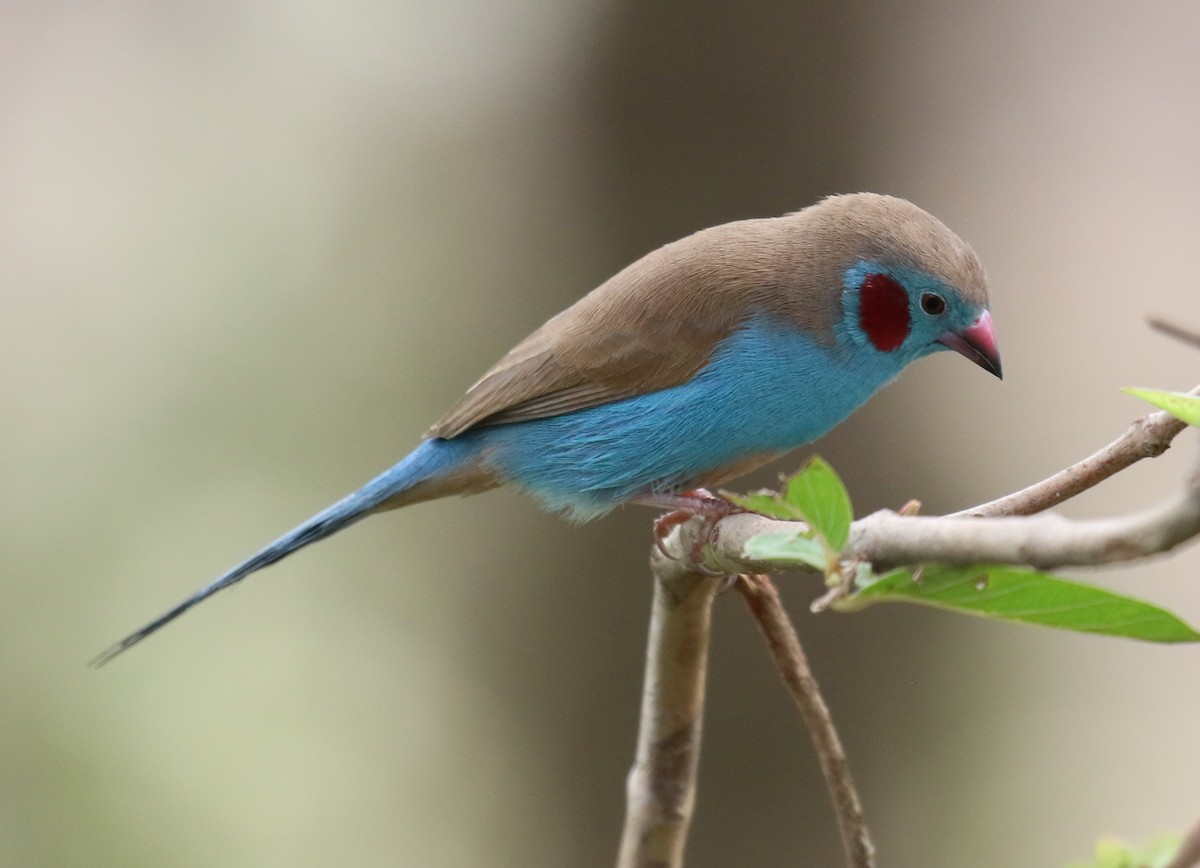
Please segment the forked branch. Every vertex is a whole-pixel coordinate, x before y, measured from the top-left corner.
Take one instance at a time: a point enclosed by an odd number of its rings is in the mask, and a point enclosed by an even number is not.
[[[680,866],[694,798],[711,607],[722,576],[741,576],[738,588],[758,620],[778,668],[811,732],[833,797],[850,868],[873,866],[873,851],[839,739],[792,627],[770,582],[760,575],[795,566],[745,557],[745,542],[763,532],[796,531],[796,525],[751,514],[735,514],[714,523],[698,516],[675,527],[654,551],[655,597],[637,760],[629,778],[628,807],[619,868],[676,868]],[[1162,454],[1186,425],[1166,413],[1156,412],[1136,420],[1123,435],[1088,458],[1028,488],[950,516],[923,518],[882,511],[854,522],[844,558],[869,563],[877,568],[931,562],[950,564],[1002,563],[1036,567],[1089,566],[1141,559],[1165,552],[1200,534],[1200,467],[1188,474],[1181,493],[1168,502],[1139,513],[1104,520],[1074,521],[1055,515],[1036,515],[1094,486],[1140,460]],[[1200,345],[1200,336],[1155,324],[1177,337]],[[1188,838],[1197,850],[1200,831]]]

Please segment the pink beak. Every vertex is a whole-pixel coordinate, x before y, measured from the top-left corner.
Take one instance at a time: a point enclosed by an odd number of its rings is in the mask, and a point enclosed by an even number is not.
[[[948,332],[937,338],[938,342],[956,351],[998,377],[1002,379],[1002,369],[989,311],[985,310],[976,322],[960,332]]]

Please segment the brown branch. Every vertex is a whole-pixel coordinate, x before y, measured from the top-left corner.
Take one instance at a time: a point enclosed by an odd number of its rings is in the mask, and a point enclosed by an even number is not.
[[[677,564],[660,557],[653,559],[655,577],[653,602],[636,758],[627,780],[627,809],[617,868],[680,868],[694,804],[713,599],[724,579],[680,571]]]
[[[1187,425],[1167,412],[1158,411],[1137,419],[1124,434],[1098,452],[1036,484],[1001,498],[952,514],[956,516],[983,517],[1032,515],[1053,507],[1091,488],[1144,458],[1157,457],[1168,449],[1172,441]],[[1189,394],[1200,394],[1199,385]]]
[[[1200,348],[1200,334],[1161,317],[1152,316],[1147,319],[1152,328],[1184,342],[1196,348]]]
[[[742,575],[735,585],[758,623],[776,665],[808,729],[830,792],[849,868],[871,868],[875,865],[874,848],[867,829],[861,805],[843,748],[829,711],[794,628],[780,600],[777,589],[766,575]]]
[[[998,563],[1033,566],[1044,569],[1067,566],[1097,566],[1145,558],[1168,551],[1200,534],[1200,472],[1190,473],[1185,491],[1167,503],[1131,515],[1108,519],[1074,520],[1054,514],[1019,517],[984,518],[903,516],[889,511],[880,511],[853,523],[850,540],[842,554],[844,559],[871,563],[877,567],[932,562],[955,565]],[[747,557],[743,552],[749,539],[764,533],[793,533],[804,526],[751,514],[737,514],[721,520],[711,532],[703,567],[733,574],[773,572],[798,568],[794,563]],[[687,550],[670,547],[671,552],[684,556]]]
[[[749,558],[744,554],[747,541],[766,532],[794,534],[801,525],[743,512],[717,520],[695,517],[675,527],[655,550],[656,597],[638,759],[629,782],[629,810],[620,868],[647,865],[678,867],[683,845],[690,813],[699,740],[699,719],[711,600],[718,578],[701,579],[698,574],[749,575],[794,568],[796,564]],[[1048,568],[1072,565],[1099,565],[1143,558],[1164,552],[1200,534],[1200,470],[1199,466],[1188,475],[1183,492],[1167,503],[1133,515],[1099,520],[1070,520],[1055,514],[987,518],[906,516],[883,510],[854,522],[842,558],[870,563],[880,569],[893,565],[932,562],[951,564],[1006,563]],[[844,841],[853,866],[870,865],[871,852],[858,801],[845,768],[845,758],[815,686],[797,640],[791,648],[786,637],[795,634],[780,608],[768,627],[760,614],[760,622],[780,671],[809,726],[838,814]],[[658,631],[675,618],[667,605],[674,598],[676,607],[689,600],[701,600],[702,621],[689,633],[701,647],[677,641],[672,651]],[[672,678],[698,685],[680,706],[682,729],[665,727],[662,720],[675,720],[673,697],[653,687],[664,662],[692,671],[667,672]],[[680,730],[687,755],[654,771],[654,747]],[[637,853],[656,853],[648,845],[638,850],[638,842],[655,836],[669,843],[657,845],[667,855],[658,862],[635,861]],[[763,587],[745,581],[738,587],[752,607]],[[666,781],[671,798],[658,798],[655,780]],[[663,805],[676,805],[673,818]],[[683,596],[672,587],[693,589]],[[820,703],[823,721],[811,704]]]
[[[762,573],[794,568],[796,564],[748,558],[745,543],[762,533],[796,533],[798,525],[743,512],[717,520],[697,516],[676,526],[654,549],[655,596],[637,758],[629,777],[627,815],[618,868],[680,868],[693,805],[712,602],[722,576],[742,575],[738,587],[757,619],[779,670],[809,728],[831,793],[849,862],[852,867],[873,866],[874,854],[842,747],[796,635],[772,585]],[[947,517],[927,518],[882,511],[854,522],[843,559],[870,563],[876,567],[933,562],[948,564],[1004,563],[1049,568],[1073,565],[1093,566],[1143,558],[1167,551],[1200,534],[1200,467],[1187,476],[1184,491],[1171,502],[1132,515],[1102,520],[1074,521],[1055,515],[1035,515],[1092,487],[1144,458],[1161,455],[1185,425],[1165,412],[1156,412],[1136,420],[1121,437],[1085,460],[1019,492]],[[1200,824],[1187,839],[1200,849]],[[1196,862],[1180,856],[1171,868],[1184,868]]]
[[[1200,482],[1194,474],[1188,491],[1166,504],[1124,517],[1076,522],[1054,514],[1033,516],[981,519],[904,517],[886,512],[877,513],[855,523],[846,557],[873,563],[877,569],[927,562],[955,565],[1002,563],[1049,569],[1067,566],[1097,566],[1146,558],[1168,551],[1200,534]]]

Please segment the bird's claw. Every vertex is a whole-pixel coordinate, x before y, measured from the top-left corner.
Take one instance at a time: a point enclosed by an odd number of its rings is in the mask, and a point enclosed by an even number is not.
[[[692,518],[693,514],[685,510],[680,509],[658,516],[654,521],[653,530],[655,547],[661,555],[668,559],[673,559],[665,547],[665,540],[673,530]]]
[[[694,517],[703,518],[704,528],[696,535],[689,552],[690,567],[697,573],[712,577],[728,575],[726,571],[714,570],[704,564],[704,549],[713,542],[713,537],[718,521],[730,515],[746,511],[742,508],[703,489],[696,489],[679,494],[654,495],[638,500],[643,504],[675,507],[672,511],[658,517],[654,523],[654,545],[658,552],[668,559],[677,560],[666,550],[665,541],[672,531]]]

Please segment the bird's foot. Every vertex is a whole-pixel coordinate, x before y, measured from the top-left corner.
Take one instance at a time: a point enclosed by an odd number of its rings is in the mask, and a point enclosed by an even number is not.
[[[648,494],[635,498],[633,502],[644,505],[715,519],[723,518],[746,510],[703,488],[698,488],[676,494]]]
[[[705,547],[711,544],[716,525],[722,519],[730,515],[746,511],[740,507],[703,489],[697,489],[677,494],[649,494],[634,501],[641,504],[673,510],[658,517],[654,524],[654,546],[664,557],[671,558],[665,547],[665,540],[673,530],[694,517],[701,517],[704,521],[704,528],[694,539],[689,554],[692,565],[702,574],[715,576],[724,575],[723,571],[713,570],[703,565]]]

